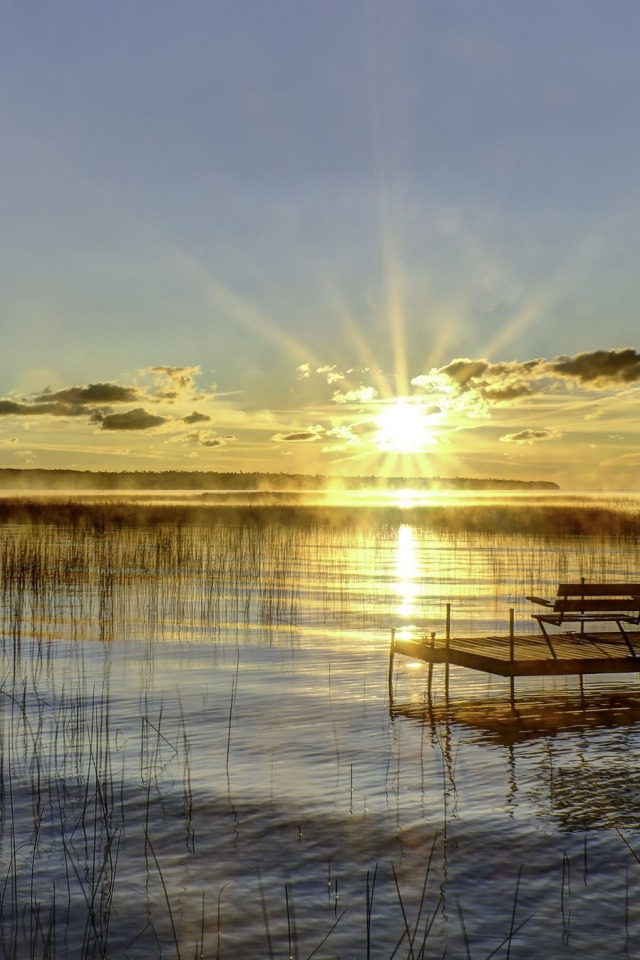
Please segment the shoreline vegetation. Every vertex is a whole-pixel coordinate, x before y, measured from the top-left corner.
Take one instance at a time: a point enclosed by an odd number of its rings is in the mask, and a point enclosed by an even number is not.
[[[37,490],[64,491],[119,491],[126,492],[147,490],[216,491],[275,491],[290,492],[318,490],[394,490],[409,487],[420,490],[560,490],[559,485],[551,481],[537,480],[525,481],[508,479],[419,477],[415,478],[366,476],[344,477],[279,473],[197,471],[99,471],[60,469],[20,468],[0,468],[0,490],[22,491]]]
[[[120,531],[148,528],[183,530],[200,527],[254,530],[286,529],[299,532],[324,529],[353,533],[360,531],[407,526],[430,531],[436,536],[521,535],[529,537],[570,537],[605,538],[610,541],[640,538],[640,511],[618,504],[546,503],[536,498],[526,503],[432,503],[408,506],[392,505],[310,505],[288,493],[282,501],[237,503],[196,501],[156,503],[143,503],[123,497],[97,501],[78,497],[44,497],[25,493],[0,498],[0,524],[43,525],[60,529],[82,529],[102,536],[107,530]]]

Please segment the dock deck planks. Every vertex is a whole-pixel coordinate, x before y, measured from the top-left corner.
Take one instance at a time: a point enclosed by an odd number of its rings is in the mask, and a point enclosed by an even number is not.
[[[620,633],[602,632],[585,634],[577,633],[558,633],[553,635],[554,658],[544,638],[536,635],[527,635],[451,638],[448,642],[444,638],[413,640],[397,638],[391,640],[391,662],[395,653],[436,664],[455,665],[505,677],[548,676],[640,672],[640,632],[628,632],[630,644],[639,654],[633,657]]]

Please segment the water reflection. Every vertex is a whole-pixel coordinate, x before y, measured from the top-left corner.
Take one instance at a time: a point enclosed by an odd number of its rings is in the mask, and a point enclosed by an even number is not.
[[[471,729],[480,734],[482,740],[506,746],[517,743],[565,733],[610,728],[628,728],[640,723],[640,692],[621,692],[592,694],[587,697],[577,695],[516,697],[514,701],[507,697],[496,697],[486,701],[477,699],[439,703],[425,702],[392,702],[391,713],[393,717],[402,717],[429,724],[457,724]]]
[[[614,830],[621,838],[640,827],[640,769],[637,762],[637,752],[640,739],[640,692],[616,690],[583,695],[524,696],[512,703],[509,698],[498,697],[445,703],[423,702],[395,702],[390,706],[393,719],[405,718],[424,726],[441,745],[445,760],[453,743],[466,743],[466,749],[482,750],[488,770],[499,755],[507,763],[506,800],[511,817],[520,809],[533,809],[538,820],[553,823],[561,832]],[[451,791],[457,792],[455,766],[448,767]],[[476,771],[475,781],[477,789],[480,778]]]
[[[400,603],[397,607],[397,614],[403,618],[410,618],[417,613],[417,600],[420,590],[418,553],[413,528],[403,523],[398,529],[397,540],[395,573],[396,577],[396,588]]]

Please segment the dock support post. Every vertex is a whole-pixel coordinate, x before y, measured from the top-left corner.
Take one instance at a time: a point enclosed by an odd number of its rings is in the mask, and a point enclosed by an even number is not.
[[[427,694],[427,698],[430,708],[432,703],[432,692],[433,670],[433,661],[430,661],[428,665]],[[435,643],[435,632],[431,632],[431,650],[433,650]]]
[[[509,632],[510,654],[510,659],[511,669],[513,670],[515,647],[514,618],[514,609],[510,607],[509,614]],[[515,679],[512,672],[510,679],[510,697],[512,709],[515,707]]]
[[[388,673],[388,681],[389,703],[390,709],[393,704],[393,667],[395,647],[395,628],[391,628]]]
[[[446,652],[445,667],[445,699],[448,703],[449,695],[449,671],[450,667],[449,662],[450,637],[451,633],[451,604],[447,602],[446,607],[445,638],[445,648]]]

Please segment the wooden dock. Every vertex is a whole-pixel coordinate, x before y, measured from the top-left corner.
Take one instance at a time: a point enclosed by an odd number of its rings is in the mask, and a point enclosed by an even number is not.
[[[454,665],[508,678],[540,676],[559,676],[640,672],[640,631],[628,632],[629,647],[619,632],[559,633],[552,636],[553,651],[542,635],[510,635],[482,637],[424,638],[417,640],[398,638],[392,630],[390,657],[390,672],[395,654],[400,654],[432,664]]]

